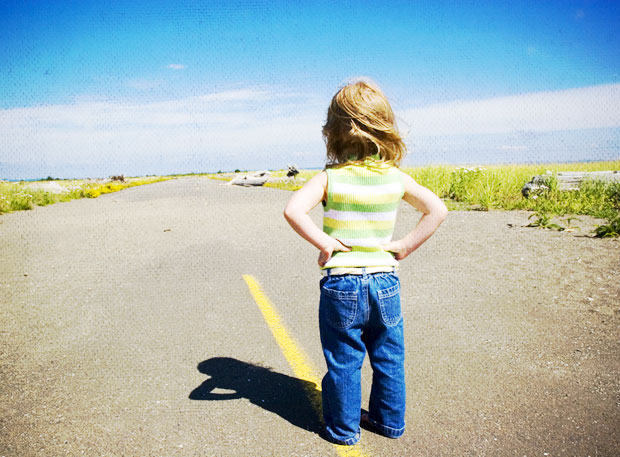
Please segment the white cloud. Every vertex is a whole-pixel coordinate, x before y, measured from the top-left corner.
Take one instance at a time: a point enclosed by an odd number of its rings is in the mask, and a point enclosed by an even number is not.
[[[598,128],[620,127],[620,84],[611,84],[569,90],[533,93],[472,101],[455,101],[406,110],[400,114],[409,128],[411,136],[424,135],[492,134],[520,131],[545,132],[551,131]]]
[[[329,99],[322,99],[305,94],[243,88],[175,100],[146,103],[126,103],[78,99],[72,104],[31,107],[0,110],[0,175],[7,175],[7,167],[42,171],[19,172],[26,177],[47,176],[49,169],[84,170],[91,176],[104,176],[108,173],[147,174],[159,169],[169,172],[246,168],[253,169],[283,166],[293,160],[301,166],[320,166],[324,161],[324,147],[320,131]],[[580,129],[620,127],[620,84],[562,91],[536,93],[474,101],[458,101],[405,110],[399,113],[411,130],[412,151],[427,152],[433,160],[441,160],[432,151],[446,149],[449,155],[466,147],[505,154],[542,150],[554,147],[555,136],[547,136],[543,145],[538,139],[541,133],[565,130],[576,132],[557,148],[562,151],[578,140]],[[615,134],[610,143],[617,144]]]
[[[167,67],[167,68],[175,70],[180,70],[185,69],[185,65],[179,64],[169,64]]]
[[[284,150],[296,153],[305,147],[314,145],[318,152],[322,152],[321,126],[324,107],[307,98],[262,90],[240,89],[169,101],[138,104],[125,104],[106,102],[93,102],[0,110],[0,136],[3,140],[0,156],[0,162],[25,164],[40,163],[60,165],[132,163],[136,165],[143,164],[144,173],[148,173],[148,165],[159,160],[171,163],[185,160],[191,155],[202,157],[195,170],[209,170],[211,163],[218,162],[217,168],[224,168],[226,161],[236,157],[240,160],[251,159],[259,162],[247,166],[253,168],[270,158],[276,158]]]

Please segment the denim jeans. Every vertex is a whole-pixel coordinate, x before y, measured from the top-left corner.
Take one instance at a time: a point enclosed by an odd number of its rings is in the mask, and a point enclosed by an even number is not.
[[[319,311],[319,321],[321,341],[328,370],[322,381],[323,414],[328,438],[336,443],[350,445],[354,444],[360,439],[361,386],[361,368],[367,351],[373,371],[372,385],[369,403],[369,419],[378,431],[387,437],[398,438],[404,433],[405,398],[404,353],[403,327],[400,300],[400,282],[395,273],[376,273],[374,274],[331,276],[324,277],[320,282],[321,292]]]

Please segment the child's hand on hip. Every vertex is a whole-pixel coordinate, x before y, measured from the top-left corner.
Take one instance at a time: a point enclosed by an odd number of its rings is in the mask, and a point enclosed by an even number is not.
[[[351,249],[343,244],[338,240],[334,238],[330,238],[330,241],[328,245],[320,249],[320,253],[319,255],[318,262],[319,266],[323,267],[331,258],[334,251],[350,251]]]
[[[407,247],[403,240],[392,241],[382,246],[385,251],[391,252],[394,256],[396,260],[402,260],[406,258],[411,252]]]

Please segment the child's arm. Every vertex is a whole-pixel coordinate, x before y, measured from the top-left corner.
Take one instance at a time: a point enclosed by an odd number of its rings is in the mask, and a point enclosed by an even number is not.
[[[436,230],[445,219],[447,215],[447,209],[444,203],[432,192],[428,189],[420,185],[412,178],[406,174],[401,172],[403,176],[405,190],[403,198],[409,204],[423,213],[421,218],[415,228],[403,238],[399,240],[392,241],[382,247],[387,251],[392,252],[397,260],[401,260],[405,258],[425,242]]]
[[[301,236],[320,250],[319,261],[319,266],[324,266],[326,262],[330,259],[334,251],[349,251],[350,249],[318,228],[308,214],[310,210],[322,201],[325,197],[327,185],[327,173],[324,171],[315,176],[291,197],[284,210],[284,216],[293,229]]]

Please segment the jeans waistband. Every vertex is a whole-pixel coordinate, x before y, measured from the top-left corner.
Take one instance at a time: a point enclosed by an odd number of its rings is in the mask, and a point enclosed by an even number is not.
[[[370,274],[384,272],[390,272],[397,273],[397,267],[391,266],[379,266],[377,267],[350,267],[328,268],[320,271],[323,276],[327,276],[350,275],[348,274],[359,275]]]

